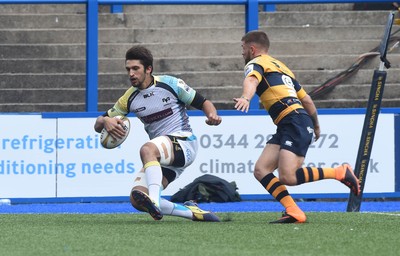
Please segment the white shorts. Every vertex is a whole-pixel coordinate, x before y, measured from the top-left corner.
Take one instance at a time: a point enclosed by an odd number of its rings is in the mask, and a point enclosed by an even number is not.
[[[195,136],[190,133],[181,133],[177,134],[173,134],[165,136],[160,136],[155,138],[149,141],[156,145],[160,153],[160,164],[163,169],[167,169],[175,172],[175,176],[173,180],[167,178],[169,183],[178,178],[182,174],[186,167],[187,167],[193,163],[196,157],[198,149],[198,142]],[[134,186],[140,186],[147,187],[147,183],[145,175],[144,170],[142,170],[135,174],[134,182]],[[172,151],[175,157],[176,158],[172,159]]]

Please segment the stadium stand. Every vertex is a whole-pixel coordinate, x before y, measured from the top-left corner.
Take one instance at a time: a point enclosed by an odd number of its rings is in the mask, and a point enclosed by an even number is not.
[[[155,73],[167,73],[180,77],[215,103],[219,109],[233,109],[232,98],[240,92],[244,64],[241,55],[240,40],[245,31],[245,7],[241,5],[129,5],[123,7],[123,13],[110,13],[109,6],[99,6],[99,111],[107,109],[129,84],[124,69],[124,52],[133,44],[144,44],[151,49],[155,57]],[[67,112],[85,111],[85,56],[86,24],[85,5],[49,5],[12,5],[0,4],[0,112]],[[261,5],[259,15],[259,27],[269,34],[271,42],[270,54],[286,63],[295,73],[298,79],[309,92],[350,67],[363,56],[379,45],[387,18],[388,10],[355,10],[354,4],[300,4],[296,5],[276,5],[276,12],[264,12]],[[314,99],[318,108],[343,108],[366,107],[373,70],[379,65],[379,56],[370,56],[357,70],[329,92]],[[396,89],[400,83],[400,47],[394,47],[387,56],[392,65],[388,72],[382,107],[400,107],[400,90]],[[400,26],[394,26],[392,32],[398,31]]]

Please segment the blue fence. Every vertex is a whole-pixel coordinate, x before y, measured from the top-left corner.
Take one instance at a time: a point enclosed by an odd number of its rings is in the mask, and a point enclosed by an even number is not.
[[[97,112],[98,108],[98,13],[99,5],[112,5],[111,12],[122,12],[122,5],[212,5],[245,5],[245,17],[246,21],[245,32],[258,29],[259,20],[258,19],[258,8],[261,4],[267,7],[265,10],[275,11],[274,5],[279,4],[317,4],[340,3],[383,3],[394,2],[389,0],[299,0],[0,0],[0,4],[86,4],[86,15],[86,112]],[[258,99],[254,98],[251,103],[251,109],[258,109]]]

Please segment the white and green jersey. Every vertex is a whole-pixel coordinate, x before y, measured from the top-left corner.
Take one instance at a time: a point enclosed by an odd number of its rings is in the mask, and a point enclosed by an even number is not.
[[[192,130],[189,123],[189,119],[186,110],[186,106],[191,104],[197,92],[187,85],[183,80],[170,76],[163,75],[161,76],[154,76],[154,84],[144,90],[140,90],[134,87],[130,87],[124,94],[107,113],[111,117],[119,115],[126,115],[131,112],[135,114],[141,121],[144,125],[145,130],[151,139],[162,135],[181,134],[191,134]]]

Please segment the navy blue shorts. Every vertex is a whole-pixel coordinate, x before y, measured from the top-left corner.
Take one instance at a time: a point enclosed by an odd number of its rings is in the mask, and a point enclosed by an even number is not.
[[[311,117],[306,114],[293,112],[287,116],[282,119],[278,124],[276,133],[272,137],[266,144],[276,144],[281,146],[281,149],[285,149],[290,151],[296,154],[296,155],[305,157],[309,147],[312,141],[314,132],[314,128]]]

